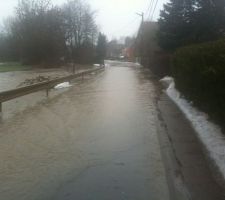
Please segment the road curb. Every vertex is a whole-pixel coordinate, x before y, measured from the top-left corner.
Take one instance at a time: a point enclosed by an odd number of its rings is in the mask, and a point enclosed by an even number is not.
[[[168,98],[176,104],[177,108],[181,111],[186,119],[190,124],[194,131],[201,147],[208,164],[214,177],[219,184],[221,186],[225,189],[225,176],[221,169],[221,168],[216,161],[214,157],[210,155],[210,151],[207,146],[201,138],[200,135],[202,134],[198,133],[198,128],[196,131],[195,125],[186,115],[182,108],[180,106],[173,98],[169,96],[165,90],[164,92]],[[168,81],[163,81],[161,80],[160,82],[162,87],[166,90],[167,89],[170,87],[171,82],[167,80]],[[167,77],[164,78],[167,79]]]
[[[161,127],[158,127],[159,139],[161,142],[162,150],[162,154],[164,158],[165,162],[166,171],[170,173],[169,182],[175,188],[175,192],[179,194],[183,194],[182,198],[197,200],[209,200],[213,199],[222,200],[224,199],[224,191],[222,187],[215,181],[215,178],[212,173],[206,157],[205,158],[205,153],[201,143],[198,138],[196,133],[192,127],[190,121],[185,117],[181,111],[167,95],[163,93],[158,101],[158,105],[159,119],[162,118],[159,122]],[[181,177],[178,181],[184,189],[179,188],[179,184],[177,187],[177,177]],[[165,144],[165,136],[167,138]],[[161,128],[163,124],[164,128]]]

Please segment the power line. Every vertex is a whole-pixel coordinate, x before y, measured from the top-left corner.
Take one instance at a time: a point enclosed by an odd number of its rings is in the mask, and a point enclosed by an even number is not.
[[[151,12],[150,13],[152,6],[153,0],[151,0],[149,5],[145,13],[145,16],[149,16]],[[146,21],[148,19],[147,17]]]
[[[150,8],[149,11],[148,18],[146,18],[150,20],[150,15],[151,17],[152,10],[155,0],[151,0],[149,8]]]
[[[151,20],[153,20],[153,18],[156,8],[158,4],[158,0],[156,0],[155,6],[151,17]]]
[[[133,20],[126,24],[122,27],[118,29],[115,31],[113,31],[113,34],[117,32],[125,31],[126,30],[132,25],[133,25],[133,23],[139,18],[136,17],[134,18],[133,19]]]
[[[148,17],[149,20],[151,20],[151,16],[152,14],[153,8],[155,1],[156,0],[152,0],[151,2],[151,6],[150,11]]]

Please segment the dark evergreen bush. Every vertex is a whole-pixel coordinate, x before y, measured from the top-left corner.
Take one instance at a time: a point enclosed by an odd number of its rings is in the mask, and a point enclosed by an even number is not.
[[[190,46],[178,49],[175,54],[173,60],[173,69],[172,69],[176,84],[177,89],[181,91],[183,94],[203,111],[207,112],[212,119],[219,123],[225,128],[225,40],[218,40],[220,41],[211,42],[195,45]]]

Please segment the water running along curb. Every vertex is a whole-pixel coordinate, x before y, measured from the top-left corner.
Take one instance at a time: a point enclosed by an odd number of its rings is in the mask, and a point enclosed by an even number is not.
[[[158,131],[159,138],[161,145],[161,149],[167,173],[168,180],[168,184],[171,190],[171,200],[177,199],[180,200],[186,199],[197,200],[213,200],[211,199],[224,200],[224,191],[222,187],[216,182],[212,174],[198,138],[196,134],[189,121],[185,117],[178,107],[172,102],[166,94],[161,94],[157,104],[158,108],[158,115],[159,120]]]

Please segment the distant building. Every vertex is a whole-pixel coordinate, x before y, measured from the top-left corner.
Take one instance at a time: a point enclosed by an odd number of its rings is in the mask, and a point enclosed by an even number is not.
[[[124,46],[125,45],[118,43],[118,41],[117,40],[113,40],[109,42],[107,46],[107,58],[110,59],[120,59],[121,55],[122,57],[122,53]]]
[[[123,55],[126,60],[130,62],[134,62],[135,60],[135,49],[132,45],[131,47],[124,48],[122,52]]]

